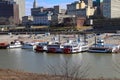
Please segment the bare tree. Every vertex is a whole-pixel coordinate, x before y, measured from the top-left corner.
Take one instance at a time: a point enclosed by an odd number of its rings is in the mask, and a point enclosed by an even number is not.
[[[3,24],[1,25],[6,24],[7,20],[8,19],[4,17],[0,17],[0,24]]]
[[[9,19],[9,24],[12,25],[14,24],[14,20],[12,16],[10,17],[9,17],[8,21]]]
[[[68,27],[73,28],[76,26],[76,18],[74,17],[70,17],[68,18],[64,18],[64,25]]]
[[[54,79],[50,79],[50,78],[47,80],[79,80],[84,78],[87,77],[89,68],[88,64],[85,66],[84,67],[82,61],[81,64],[78,65],[77,63],[71,63],[69,59],[65,59],[66,60],[61,63],[62,64],[53,65],[49,65],[48,67],[48,71],[54,75],[55,76]]]

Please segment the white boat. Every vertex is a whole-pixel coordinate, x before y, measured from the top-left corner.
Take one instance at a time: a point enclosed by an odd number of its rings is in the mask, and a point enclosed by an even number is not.
[[[98,39],[96,44],[92,45],[89,49],[88,52],[95,53],[111,53],[118,52],[120,48],[120,45],[108,44],[104,44],[104,40],[100,39]]]
[[[72,42],[70,43],[66,43],[64,44],[63,53],[68,53],[66,54],[72,53],[76,53],[83,52],[88,50],[88,46],[87,43],[83,42]]]
[[[35,43],[27,42],[23,44],[21,48],[24,49],[34,49],[35,48],[37,44]]]
[[[106,44],[103,46],[98,46],[98,45],[90,47],[88,51],[88,52],[97,53],[114,53],[118,52],[120,48],[119,49],[119,45]]]
[[[21,48],[22,47],[22,43],[20,41],[16,41],[15,39],[15,41],[10,43],[8,47],[9,49],[14,48]]]

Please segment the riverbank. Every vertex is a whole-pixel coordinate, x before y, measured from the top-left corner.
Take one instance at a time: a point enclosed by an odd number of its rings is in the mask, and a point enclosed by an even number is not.
[[[48,77],[51,78],[49,75],[45,75],[41,74],[31,73],[21,71],[6,69],[0,69],[0,80],[49,80],[47,79]],[[53,79],[48,79],[51,80]]]
[[[66,34],[68,35],[63,34],[57,35],[53,34],[55,35],[51,34],[53,35],[41,34],[36,34],[38,35],[32,34],[21,34],[17,35],[14,34],[10,35],[0,35],[0,42],[4,42],[9,43],[15,40],[17,40],[25,42],[49,42],[54,40],[52,39],[56,37],[54,36],[59,37],[59,41],[64,43],[67,39],[73,40],[74,38],[74,40],[78,38],[78,35],[76,34]],[[106,33],[105,35],[105,33],[101,35],[102,36],[99,36],[105,40],[105,43],[110,44],[120,44],[120,38],[118,34],[118,36],[114,35],[116,36],[110,36],[113,35],[109,33],[109,34]],[[90,43],[91,43],[95,42],[95,38],[93,37],[89,37],[91,36],[89,35],[86,36],[91,38],[87,38],[86,40]],[[81,39],[85,37],[83,37],[81,38],[80,36]],[[97,37],[99,37],[98,35]]]
[[[0,69],[0,80],[120,80],[120,79],[115,78],[113,79],[105,79],[101,77],[102,78],[94,79],[70,79],[72,78],[68,79],[64,79],[66,78],[62,79],[64,78],[60,76],[52,76],[43,74],[31,73],[20,71],[13,70],[7,69]]]

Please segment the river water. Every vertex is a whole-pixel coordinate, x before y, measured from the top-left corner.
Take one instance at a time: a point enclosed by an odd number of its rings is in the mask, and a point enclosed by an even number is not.
[[[16,49],[8,49],[4,50],[0,50],[0,68],[7,69],[20,70],[28,72],[39,73],[45,73],[49,72],[48,68],[50,65],[55,67],[59,68],[59,65],[63,65],[61,63],[66,61],[70,62],[70,65],[73,66],[82,65],[81,70],[85,71],[86,70],[87,70],[86,73],[87,74],[89,75],[85,77],[93,78],[97,78],[101,77],[108,78],[120,78],[120,54],[114,54],[92,53],[87,53],[87,52],[75,54],[61,54],[43,53],[36,53],[32,50]]]

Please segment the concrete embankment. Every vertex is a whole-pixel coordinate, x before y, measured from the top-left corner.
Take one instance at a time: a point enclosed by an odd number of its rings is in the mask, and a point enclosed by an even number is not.
[[[0,35],[0,42],[6,42],[6,43],[9,43],[15,40],[25,41],[24,42],[43,41],[43,40],[45,41],[49,39],[43,39],[42,37],[41,39],[35,39],[34,37],[35,37],[35,35]],[[45,38],[45,37],[44,38]]]

